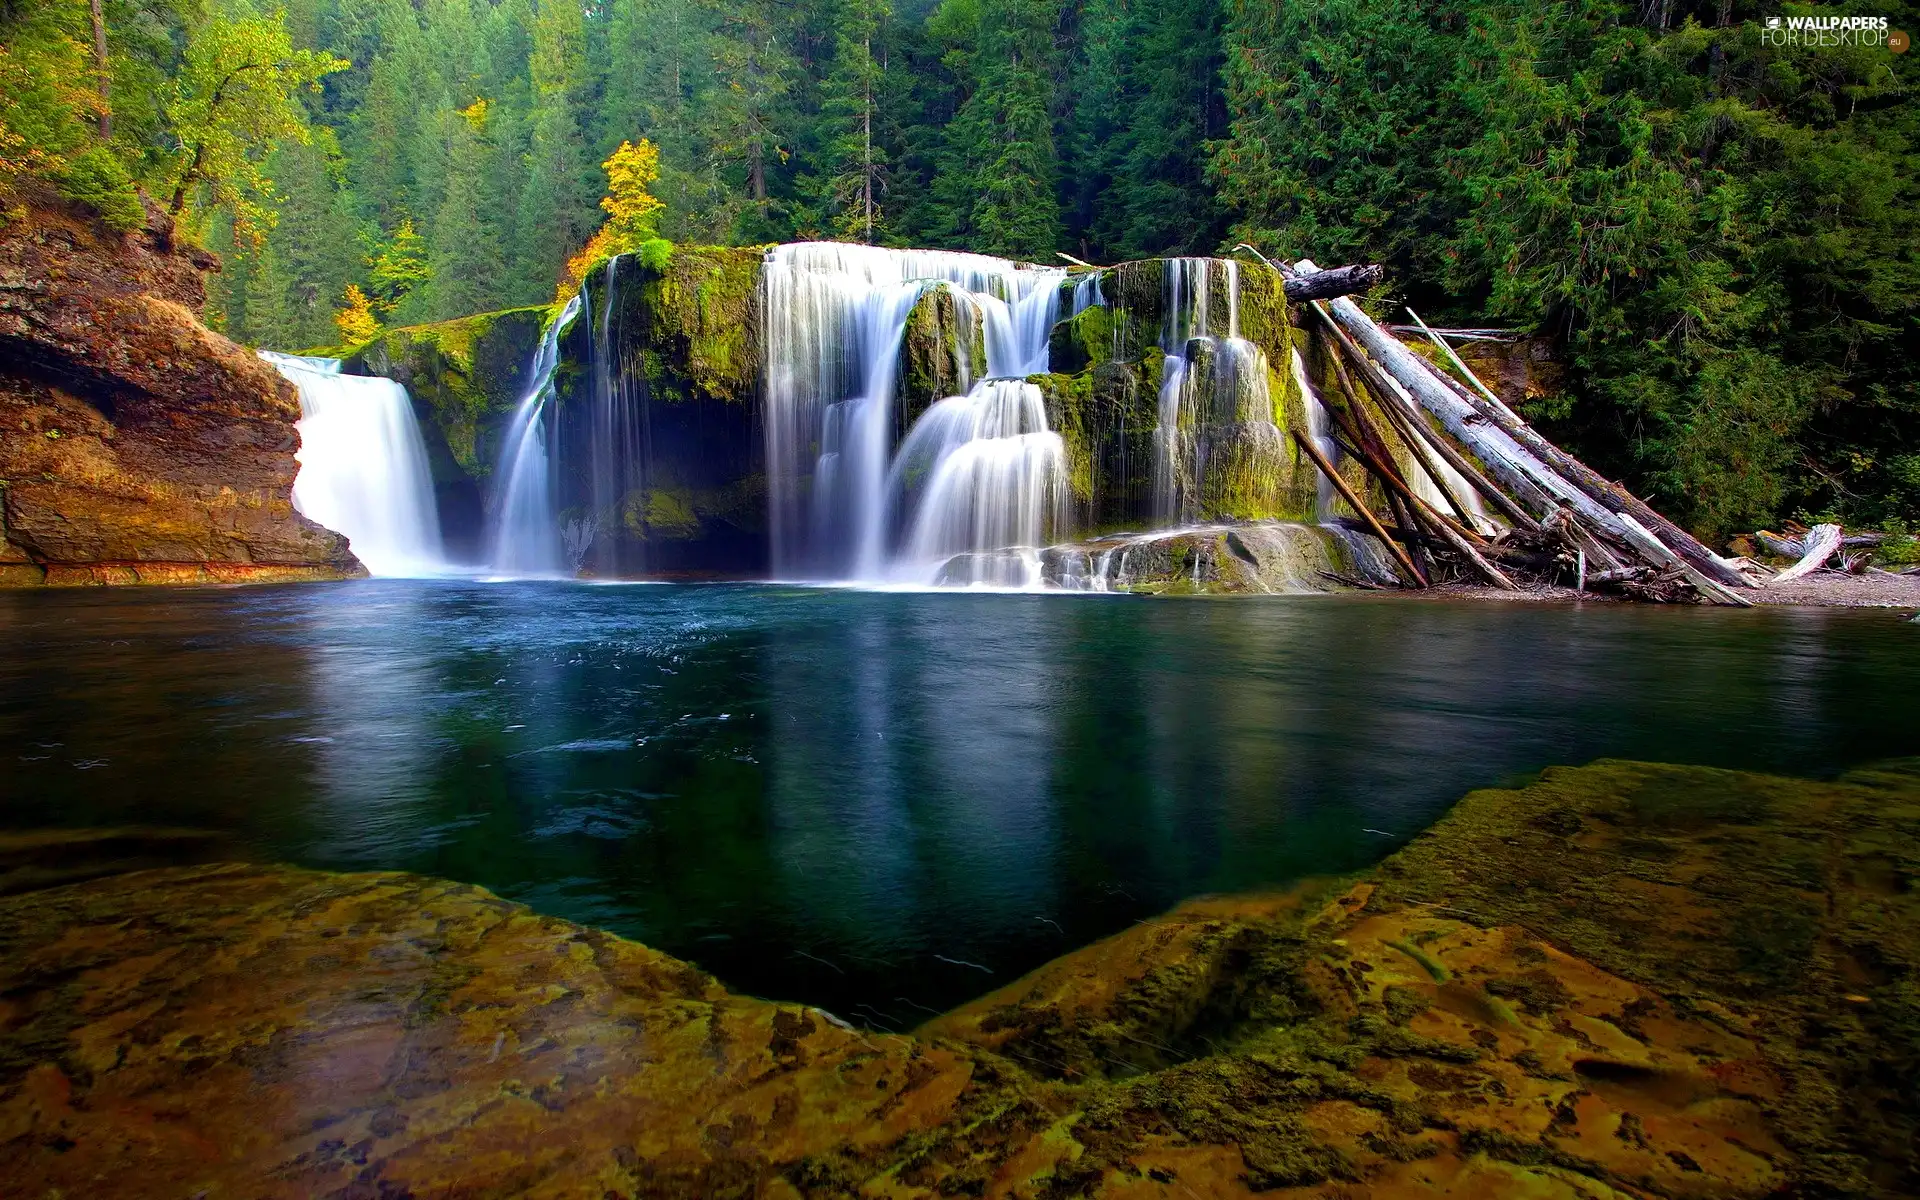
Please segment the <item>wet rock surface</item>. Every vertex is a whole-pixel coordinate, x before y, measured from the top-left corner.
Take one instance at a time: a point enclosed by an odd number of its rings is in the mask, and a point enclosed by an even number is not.
[[[1920,1049],[1920,761],[1861,769],[1830,783],[1619,761],[1548,771],[1525,788],[1478,792],[1363,879],[1320,882],[1275,895],[1202,898],[1056,961],[904,1037],[849,1030],[818,1010],[735,997],[694,968],[629,941],[531,913],[472,887],[395,874],[344,876],[236,865],[171,868],[34,891],[0,901],[0,1193],[95,1195],[1009,1196],[1570,1197],[1896,1196],[1913,1194]]]
[[[263,362],[199,322],[208,256],[170,246],[164,215],[151,209],[149,228],[122,236],[60,201],[34,199],[10,209],[0,239],[0,585],[271,581],[346,577],[363,573],[343,537],[304,519],[291,507],[299,410],[294,390]]]

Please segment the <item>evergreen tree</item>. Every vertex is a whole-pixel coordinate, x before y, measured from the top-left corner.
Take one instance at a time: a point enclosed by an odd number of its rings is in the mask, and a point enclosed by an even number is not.
[[[429,318],[438,320],[499,307],[506,271],[500,241],[494,229],[490,182],[496,161],[487,133],[488,103],[480,99],[461,112],[452,132],[444,196],[434,221],[431,238],[432,268],[427,287]]]
[[[948,129],[937,188],[948,209],[947,237],[984,252],[1051,260],[1062,233],[1053,127],[1054,73],[1053,29],[1059,13],[1052,0],[965,0],[965,7],[955,9],[950,37],[970,37],[977,49],[954,53],[969,94]]]
[[[823,86],[821,170],[807,181],[820,210],[821,224],[837,238],[873,244],[885,227],[884,205],[889,179],[881,107],[888,92],[886,65],[886,23],[891,15],[886,0],[844,0],[839,9],[832,69]]]
[[[570,255],[583,244],[597,223],[593,217],[595,189],[589,173],[589,161],[572,94],[583,64],[586,34],[580,8],[563,0],[543,0],[533,26],[533,48],[529,66],[533,103],[530,124],[526,182],[519,201],[516,228],[514,273],[522,286],[548,293]]]

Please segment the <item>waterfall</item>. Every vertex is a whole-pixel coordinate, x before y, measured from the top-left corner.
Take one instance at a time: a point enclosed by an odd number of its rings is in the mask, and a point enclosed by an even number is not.
[[[1001,405],[1027,410],[1004,395],[1008,379],[1046,371],[1048,338],[1058,313],[1062,270],[955,252],[897,250],[831,243],[799,243],[769,250],[762,272],[765,426],[772,561],[776,576],[888,580],[918,569],[926,546],[967,541],[1028,534],[1001,514],[1027,511],[1018,497],[990,498],[981,489],[1022,486],[1047,474],[1040,435],[1048,435],[1042,410],[1036,427],[1000,434]],[[976,384],[961,404],[937,403],[919,421],[934,421],[924,437],[899,439],[897,394],[900,351],[912,308],[928,288],[944,286],[982,326],[989,378]],[[894,472],[896,443],[935,473],[922,479]],[[965,449],[973,441],[1010,443]]]
[[[610,532],[645,515],[628,509],[636,496],[644,499],[651,481],[651,438],[648,381],[640,371],[628,371],[619,359],[622,342],[619,268],[624,255],[607,260],[597,317],[589,326],[589,353],[593,386],[587,427],[589,443],[583,455],[571,444],[562,446],[562,457],[574,456],[588,465],[592,500],[590,521],[611,522],[613,527],[570,531],[582,557],[592,552],[594,573],[609,577],[634,576],[645,572],[644,545],[617,536],[595,537],[595,533]]]
[[[566,572],[569,565],[564,555],[557,518],[551,448],[553,422],[551,416],[554,377],[559,361],[559,340],[581,311],[582,297],[576,293],[545,332],[531,365],[528,387],[515,412],[502,445],[498,475],[503,481],[494,512],[489,566],[497,573],[519,575],[554,575]]]
[[[414,576],[438,574],[447,570],[425,445],[406,389],[390,379],[342,374],[339,359],[302,357],[262,351],[260,355],[298,388],[301,405],[299,467],[292,493],[293,506],[307,518],[348,537],[353,552],[374,576]]]
[[[1165,355],[1153,443],[1152,516],[1157,526],[1171,526],[1200,520],[1210,467],[1219,452],[1278,465],[1284,451],[1284,436],[1273,420],[1266,353],[1239,335],[1239,278],[1237,262],[1204,258],[1165,259],[1161,345]],[[1212,278],[1217,269],[1225,285],[1225,335],[1216,334]]]
[[[1065,524],[1066,456],[1063,438],[1048,429],[1041,390],[1024,380],[988,379],[974,386],[966,396],[941,399],[920,418],[903,442],[888,476],[887,494],[891,508],[912,515],[896,563],[896,575],[924,581],[929,571],[938,572],[938,582],[1030,586],[1039,584],[1037,548]]]
[[[1081,277],[1074,285],[1071,316],[1077,316],[1088,308],[1107,304],[1101,287],[1100,272],[1092,272]]]

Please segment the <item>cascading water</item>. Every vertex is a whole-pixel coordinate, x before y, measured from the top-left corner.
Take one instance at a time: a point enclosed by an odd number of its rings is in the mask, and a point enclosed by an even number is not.
[[[505,575],[556,575],[568,571],[557,517],[551,449],[554,377],[559,361],[559,340],[580,313],[583,299],[576,293],[545,332],[532,365],[529,387],[518,405],[501,448],[502,484],[492,516],[490,568]]]
[[[1198,521],[1213,455],[1224,452],[1275,465],[1283,452],[1283,436],[1273,418],[1266,354],[1257,345],[1239,336],[1239,265],[1231,259],[1181,258],[1166,260],[1161,345],[1165,354],[1155,434],[1152,491],[1153,518],[1162,527]],[[1212,276],[1217,269],[1224,283],[1226,327],[1223,337],[1214,332]]]
[[[353,552],[373,576],[437,575],[447,570],[425,445],[405,387],[389,379],[342,374],[339,359],[302,357],[262,351],[260,355],[298,388],[301,404],[299,467],[292,493],[293,506],[309,519],[347,536]]]
[[[1065,527],[1066,448],[1060,435],[1048,429],[1041,390],[1021,379],[988,379],[974,386],[966,396],[941,399],[920,418],[901,445],[887,480],[888,501],[900,512],[911,513],[895,572],[910,579],[937,572],[939,582],[1031,587],[1039,583],[1038,549],[1050,532]]]
[[[1047,341],[1058,312],[1063,271],[967,253],[895,250],[829,243],[800,243],[770,250],[761,274],[770,531],[773,568],[778,576],[926,581],[934,551],[1032,546],[1048,535],[1063,459],[1058,437],[1048,431],[1036,388],[1030,404],[1017,377],[1047,370]],[[898,434],[897,375],[907,320],[929,287],[946,287],[982,330],[988,378],[974,384],[968,395],[935,404],[894,451]]]

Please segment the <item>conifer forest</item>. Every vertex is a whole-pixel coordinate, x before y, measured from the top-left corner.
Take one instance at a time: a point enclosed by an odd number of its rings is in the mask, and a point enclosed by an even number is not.
[[[1760,5],[1729,0],[1460,0],[570,0],[0,0],[0,153],[7,171],[41,176],[110,217],[137,223],[142,191],[224,265],[209,283],[206,320],[242,343],[284,349],[337,346],[378,329],[555,300],[587,252],[647,239],[742,246],[807,238],[970,250],[1047,263],[1222,253],[1243,242],[1270,256],[1386,265],[1378,298],[1453,325],[1520,330],[1550,340],[1569,385],[1528,416],[1600,468],[1708,536],[1790,519],[1897,527],[1920,519],[1920,191],[1913,59],[1878,48],[1770,48]],[[1897,29],[1920,25],[1913,4],[1872,5]],[[621,170],[641,205],[614,212]]]

